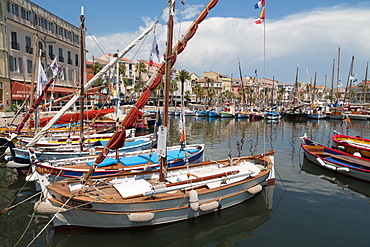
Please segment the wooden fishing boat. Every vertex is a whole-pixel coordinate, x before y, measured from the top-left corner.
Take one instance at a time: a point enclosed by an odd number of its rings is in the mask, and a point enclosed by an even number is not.
[[[236,118],[249,118],[250,112],[245,111],[243,112],[236,112],[235,115]]]
[[[364,138],[345,135],[339,134],[339,133],[332,136],[332,140],[335,147],[348,153],[353,154],[357,152],[363,157],[368,158],[370,159],[370,139],[366,139]]]
[[[118,159],[115,153],[108,154],[105,160],[99,165],[92,175],[92,176],[113,175],[125,171],[127,172],[155,170],[159,168],[157,149],[150,149],[134,152],[129,152],[119,156]],[[56,175],[61,178],[79,178],[88,172],[91,166],[97,157],[97,155],[90,156],[68,159],[50,160],[43,162],[37,162],[34,164],[39,173],[47,173],[52,175]],[[203,161],[202,159],[204,152],[204,144],[193,144],[185,147],[177,146],[168,147],[168,167],[173,167],[185,165],[187,163],[193,163],[199,161]]]
[[[341,174],[346,176],[361,180],[366,182],[370,182],[370,159],[363,158],[346,153],[318,144],[306,138],[302,138],[303,142],[301,146],[304,151],[305,156],[308,160],[317,165],[324,168]]]
[[[264,115],[264,118],[270,120],[276,120],[281,118],[281,115],[278,113],[274,111],[268,111],[270,112],[266,112]]]
[[[233,118],[234,117],[234,113],[233,113],[229,111],[221,111],[219,114],[220,117],[223,118]]]
[[[326,114],[326,117],[329,119],[339,120],[343,120],[345,117],[345,116],[342,112],[338,111],[332,111],[334,112],[330,112]]]
[[[208,111],[208,117],[219,117],[219,111],[215,110],[212,110]]]
[[[196,110],[195,116],[200,117],[207,117],[208,116],[208,112],[210,111],[204,110],[205,111],[198,110],[197,112]]]
[[[34,159],[41,161],[47,160],[70,159],[68,158],[82,157],[92,155],[99,154],[103,151],[107,141],[99,141],[92,143],[84,143],[84,149],[81,151],[78,146],[74,145],[70,145],[51,147],[39,147],[31,149],[13,147],[11,150],[13,152],[11,157],[7,158],[8,161],[6,165],[12,168],[24,167],[29,165]],[[153,147],[155,143],[154,134],[150,134],[145,136],[129,138],[126,142],[124,146],[118,149],[119,153],[123,154],[127,152],[130,152],[148,149]]]
[[[48,192],[46,201],[37,204],[38,211],[48,210],[49,214],[52,210],[56,213],[53,222],[55,228],[66,227],[121,228],[133,228],[158,225],[193,218],[233,206],[249,199],[262,190],[262,186],[269,182],[273,181],[273,152],[251,157],[241,157],[216,161],[207,161],[197,164],[190,165],[186,168],[169,168],[166,173],[166,182],[158,183],[159,173],[148,172],[134,173],[130,175],[115,177],[105,177],[94,179],[84,185],[78,180],[64,180],[47,185],[47,180],[43,174],[38,174],[43,190]]]

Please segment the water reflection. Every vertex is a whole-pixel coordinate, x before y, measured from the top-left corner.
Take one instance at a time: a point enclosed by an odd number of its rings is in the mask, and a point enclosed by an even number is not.
[[[248,239],[253,237],[252,231],[267,222],[271,218],[272,212],[272,203],[274,187],[270,186],[265,188],[257,195],[251,199],[243,203],[231,208],[197,218],[161,227],[149,228],[148,229],[103,231],[87,232],[75,230],[74,232],[63,233],[55,232],[50,227],[48,236],[52,236],[49,240],[51,246],[102,246],[107,245],[134,246],[203,246],[209,244],[212,246],[235,246],[244,239]]]
[[[354,179],[350,178],[334,172],[327,170],[323,168],[319,167],[308,160],[308,159],[304,158],[302,163],[301,170],[308,173],[316,176],[321,179],[325,180],[333,184],[336,184],[338,189],[343,191],[347,193],[355,192],[359,193],[368,198],[370,198],[370,187],[369,183],[367,183]]]

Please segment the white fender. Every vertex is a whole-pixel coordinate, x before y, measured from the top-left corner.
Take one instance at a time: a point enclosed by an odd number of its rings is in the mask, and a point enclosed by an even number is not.
[[[193,211],[197,211],[199,207],[199,203],[198,194],[196,190],[191,190],[189,193],[189,198],[190,206]]]
[[[199,206],[199,209],[202,211],[208,211],[212,210],[217,209],[219,205],[218,201],[214,201],[212,202],[203,204]]]
[[[55,214],[59,211],[60,212],[66,212],[67,210],[67,209],[54,206],[48,201],[39,201],[34,204],[34,209],[37,213],[46,214]]]
[[[154,213],[132,213],[127,215],[129,220],[132,222],[138,222],[138,223],[142,222],[146,222],[151,221],[154,217]]]

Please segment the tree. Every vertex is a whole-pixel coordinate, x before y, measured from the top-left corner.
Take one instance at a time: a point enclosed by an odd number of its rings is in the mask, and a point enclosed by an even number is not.
[[[140,92],[140,91],[143,87],[144,83],[142,79],[142,73],[147,73],[147,71],[146,64],[140,61],[141,62],[136,63],[135,68],[136,66],[135,72],[138,72],[138,82],[134,87],[135,91]]]
[[[103,67],[99,62],[95,62],[92,64],[91,71],[88,73],[95,75],[99,73],[102,69]],[[93,84],[93,87],[97,87],[103,85],[103,80],[104,79],[100,78]]]
[[[284,102],[284,96],[286,89],[285,87],[281,87],[281,89],[280,87],[278,91],[278,95],[277,97],[279,102]]]
[[[197,82],[193,88],[192,87],[193,92],[196,96],[196,102],[198,101],[198,97],[201,98],[204,94],[204,88],[198,83]]]

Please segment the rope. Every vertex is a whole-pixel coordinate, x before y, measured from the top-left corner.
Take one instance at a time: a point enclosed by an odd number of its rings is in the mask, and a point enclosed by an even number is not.
[[[41,191],[31,196],[16,204],[10,207],[7,207],[3,209],[0,213],[0,215],[5,213],[9,210],[19,205],[32,198],[43,192]],[[15,199],[11,200],[14,201],[14,200]]]
[[[41,234],[51,223],[62,209],[63,209],[68,202],[72,199],[73,195],[72,196],[68,198],[68,199],[58,211],[50,220],[41,230],[32,240],[27,246],[27,247],[31,246],[31,245]]]
[[[33,213],[30,219],[28,224],[25,229],[23,233],[18,240],[14,245],[14,247],[17,246],[26,233],[29,228],[34,217],[36,213],[36,208],[34,207]],[[42,195],[41,195],[39,200],[41,199]]]
[[[0,213],[0,215],[4,213],[10,209],[18,205],[19,204],[21,203],[18,203],[15,205],[11,207],[9,207],[14,201],[25,187],[28,182],[29,181],[25,181],[25,182],[21,188],[15,196],[9,203]],[[25,201],[29,199],[28,197],[27,199],[23,200]],[[34,171],[32,174],[33,176]]]

